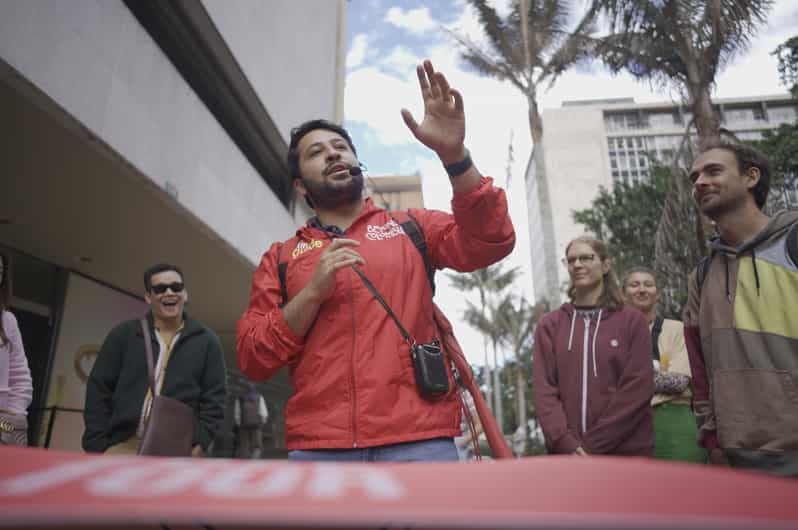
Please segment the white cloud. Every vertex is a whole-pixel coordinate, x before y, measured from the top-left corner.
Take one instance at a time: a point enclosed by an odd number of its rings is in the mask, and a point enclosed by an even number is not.
[[[360,66],[366,57],[368,42],[368,38],[366,34],[358,34],[353,38],[351,47],[346,56],[346,66],[348,70]]]
[[[345,105],[346,119],[367,124],[376,133],[376,141],[389,145],[397,145],[415,141],[405,126],[400,114],[401,107],[419,97],[417,87],[405,77],[401,78],[394,75],[390,75],[374,67],[367,67],[355,70],[349,73],[346,80]]]
[[[405,11],[400,7],[393,6],[389,9],[384,18],[383,21],[414,34],[422,34],[437,28],[438,24],[432,17],[428,7],[422,7]]]
[[[408,48],[401,46],[395,46],[385,58],[379,61],[379,65],[400,75],[404,76],[408,71],[413,72],[415,68],[423,59],[411,52]]]

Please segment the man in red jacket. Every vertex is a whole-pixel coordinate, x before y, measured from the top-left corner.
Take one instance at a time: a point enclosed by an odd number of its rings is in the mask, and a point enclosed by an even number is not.
[[[432,292],[422,255],[392,214],[362,196],[363,180],[353,143],[345,129],[324,120],[310,121],[293,130],[287,160],[297,188],[317,213],[288,241],[271,245],[254,276],[249,305],[237,327],[237,356],[242,371],[255,381],[267,379],[284,366],[289,365],[294,392],[286,407],[286,445],[293,460],[383,461],[458,460],[453,437],[459,434],[460,402],[448,373],[450,392],[433,400],[423,397],[416,386],[410,348],[395,322],[353,269],[360,268],[416,343],[429,343],[436,339],[432,305]],[[427,60],[417,70],[425,111],[420,125],[405,108],[401,116],[415,137],[438,155],[452,181],[452,214],[421,209],[409,211],[423,236],[431,267],[470,271],[485,267],[508,255],[516,242],[504,193],[478,172],[464,146],[465,122],[462,97]]]

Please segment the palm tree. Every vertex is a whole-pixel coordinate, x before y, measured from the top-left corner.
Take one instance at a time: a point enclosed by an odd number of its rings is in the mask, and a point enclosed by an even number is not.
[[[524,297],[516,299],[510,298],[507,304],[502,306],[502,311],[496,315],[500,320],[498,324],[504,330],[503,337],[504,346],[510,349],[514,356],[516,365],[515,376],[516,418],[523,435],[523,443],[522,454],[525,449],[527,434],[527,408],[526,387],[531,384],[531,378],[526,378],[523,368],[525,364],[523,357],[524,352],[528,350],[536,321],[534,317],[534,309]]]
[[[544,239],[552,250],[554,245],[553,221],[543,158],[543,125],[538,102],[539,89],[550,87],[562,73],[579,62],[588,58],[589,36],[592,32],[592,12],[581,19],[572,33],[568,31],[571,1],[567,0],[517,0],[513,2],[510,13],[503,18],[484,0],[467,0],[477,13],[488,42],[482,46],[465,36],[451,33],[462,49],[461,57],[481,74],[508,81],[525,95],[528,105],[528,119],[533,146],[532,155],[538,202],[541,206],[541,227]],[[557,266],[553,251],[544,255],[549,270],[555,270]],[[556,278],[543,288],[551,294],[557,292]]]
[[[463,315],[466,322],[479,331],[490,340],[494,358],[493,382],[494,414],[499,424],[501,431],[505,433],[501,378],[501,370],[498,357],[499,353],[499,346],[505,342],[507,332],[501,314],[508,312],[508,306],[512,304],[511,295],[507,295],[503,298],[490,300],[486,309],[478,307],[471,302],[467,302],[468,306]]]
[[[503,291],[514,282],[520,273],[519,268],[513,268],[505,271],[501,262],[467,274],[446,274],[454,287],[464,292],[470,292],[476,290],[479,296],[479,314],[482,320],[487,318],[486,313],[489,301]],[[492,401],[490,388],[493,386],[494,403],[492,407],[496,413],[495,397],[499,394],[499,385],[495,384],[498,378],[494,377],[493,383],[491,383],[491,374],[487,343],[489,339],[488,335],[483,333],[483,343],[485,355],[485,367],[487,371],[486,379],[488,388],[488,403]]]
[[[774,0],[661,0],[654,2],[647,0],[594,0],[590,10],[607,16],[610,34],[596,41],[595,53],[614,72],[626,71],[638,79],[653,82],[662,87],[670,87],[678,89],[691,109],[700,145],[720,137],[720,120],[712,106],[711,91],[718,73],[738,55],[746,50],[759,27],[765,22]]]
[[[588,10],[604,16],[609,20],[609,35],[596,40],[594,52],[614,73],[625,71],[640,80],[648,81],[663,88],[674,88],[679,92],[693,114],[687,130],[695,126],[699,147],[721,138],[722,131],[720,117],[712,106],[711,93],[717,74],[738,55],[746,50],[773,4],[771,0],[594,0]],[[665,201],[655,240],[655,267],[665,279],[686,277],[699,258],[706,254],[706,233],[710,225],[702,216],[691,196],[692,188],[685,169],[690,151],[690,142],[684,142],[680,155],[674,158]],[[676,292],[682,285],[667,285],[664,293]]]

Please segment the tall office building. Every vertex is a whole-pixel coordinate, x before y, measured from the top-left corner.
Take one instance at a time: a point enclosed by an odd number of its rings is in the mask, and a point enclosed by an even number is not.
[[[0,150],[0,248],[12,255],[14,270],[11,306],[19,321],[34,381],[34,398],[29,417],[31,443],[79,451],[86,378],[103,338],[115,324],[144,312],[142,271],[160,261],[182,266],[190,299],[186,310],[217,332],[222,342],[231,374],[236,373],[235,326],[248,301],[252,274],[271,241],[288,238],[308,215],[303,201],[296,201],[285,159],[290,128],[313,117],[342,122],[347,0],[322,1],[263,0],[71,0],[67,2],[0,1],[0,118],[4,138]],[[273,418],[281,416],[281,405],[291,391],[284,377],[263,386]]]
[[[565,102],[561,108],[545,110],[543,116],[545,136],[542,146],[545,180],[539,179],[531,159],[526,174],[532,271],[536,298],[545,298],[558,304],[562,298],[568,275],[560,260],[564,255],[566,243],[583,233],[583,228],[572,220],[572,211],[588,208],[602,186],[609,188],[617,181],[635,182],[649,177],[651,154],[663,162],[668,162],[679,147],[692,116],[688,108],[672,103],[636,104],[632,98]],[[722,126],[743,140],[759,139],[764,130],[777,128],[781,124],[794,122],[798,117],[796,103],[788,95],[766,97],[717,100],[715,104]]]

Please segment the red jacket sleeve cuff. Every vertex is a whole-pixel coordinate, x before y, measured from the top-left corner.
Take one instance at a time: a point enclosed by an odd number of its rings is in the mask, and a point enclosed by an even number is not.
[[[275,326],[277,334],[286,342],[298,349],[304,346],[304,337],[297,335],[286,323],[282,310],[282,309],[276,307],[273,311],[273,322]]]
[[[561,454],[573,454],[576,450],[576,449],[582,445],[580,441],[574,436],[570,433],[567,433],[557,441],[557,452]]]
[[[452,209],[461,208],[468,209],[469,205],[480,198],[486,189],[493,186],[493,180],[491,177],[481,176],[479,183],[470,190],[463,192],[457,192],[453,194],[452,203]]]

